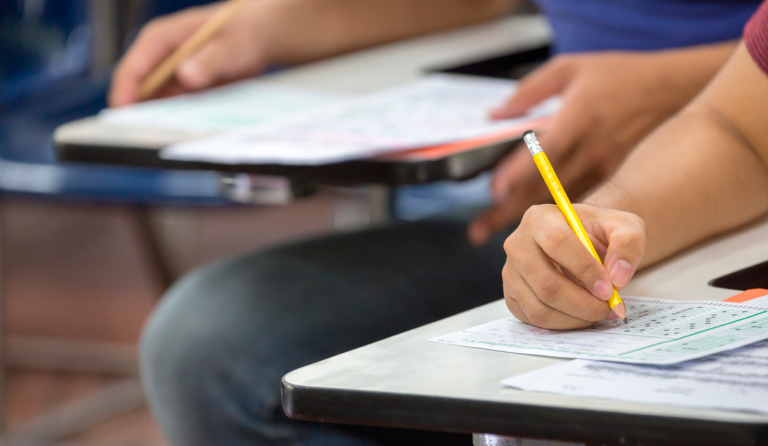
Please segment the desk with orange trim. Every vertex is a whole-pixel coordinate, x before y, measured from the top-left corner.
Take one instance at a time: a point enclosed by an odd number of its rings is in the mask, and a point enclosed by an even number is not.
[[[500,380],[559,363],[562,359],[460,347],[428,342],[432,338],[507,317],[509,313],[503,299],[293,371],[283,377],[283,406],[289,417],[305,420],[485,434],[475,436],[475,444],[516,445],[557,443],[526,443],[525,437],[593,445],[716,446],[768,445],[768,415],[742,412],[675,407],[530,392],[504,387]],[[680,300],[745,301],[768,293],[768,217],[743,228],[707,241],[657,265],[639,272],[623,292],[630,295]],[[726,278],[730,288],[711,286]]]

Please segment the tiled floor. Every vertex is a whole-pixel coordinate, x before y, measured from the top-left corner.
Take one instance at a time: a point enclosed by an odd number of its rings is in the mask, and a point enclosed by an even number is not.
[[[100,342],[136,343],[142,325],[163,290],[144,262],[143,252],[137,242],[137,229],[127,207],[55,203],[24,200],[5,200],[3,211],[3,261],[6,333],[12,335]],[[256,247],[330,230],[332,219],[332,202],[320,197],[300,205],[266,212],[250,209],[212,211],[197,216],[198,226],[206,231],[200,238],[208,244],[197,252],[197,262],[232,250],[232,240],[239,240],[238,248]],[[5,397],[7,426],[11,429],[61,404],[115,382],[120,377],[96,374],[10,369],[7,376]],[[166,442],[147,409],[144,407],[66,439],[68,445],[162,445]],[[217,244],[216,234],[225,234],[226,241]]]

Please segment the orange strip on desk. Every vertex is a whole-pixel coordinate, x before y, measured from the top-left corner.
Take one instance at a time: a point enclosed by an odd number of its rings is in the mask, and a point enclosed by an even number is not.
[[[724,300],[724,302],[741,303],[761,297],[768,295],[768,289],[750,289],[738,294]]]
[[[412,159],[427,160],[440,158],[445,156],[495,143],[520,137],[523,132],[529,129],[540,129],[550,122],[550,118],[540,118],[512,128],[490,135],[470,139],[441,145],[404,151],[385,155],[375,158],[381,160],[393,160]]]

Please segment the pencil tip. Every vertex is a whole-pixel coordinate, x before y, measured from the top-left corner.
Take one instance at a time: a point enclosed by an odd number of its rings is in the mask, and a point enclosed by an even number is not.
[[[624,317],[626,318],[623,318],[623,320],[624,324],[628,324],[628,318]]]

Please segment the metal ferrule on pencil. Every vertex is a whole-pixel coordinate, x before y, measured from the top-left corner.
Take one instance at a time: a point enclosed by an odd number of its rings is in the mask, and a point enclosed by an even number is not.
[[[532,157],[533,156],[543,151],[543,150],[536,137],[534,132],[531,130],[524,132],[523,139]]]

